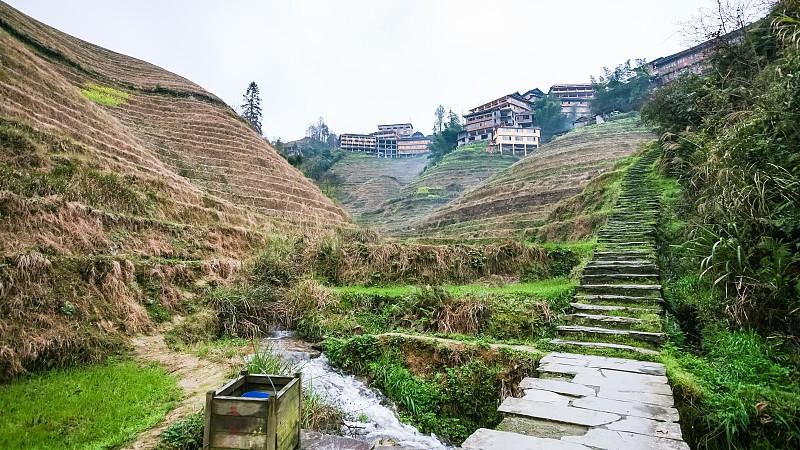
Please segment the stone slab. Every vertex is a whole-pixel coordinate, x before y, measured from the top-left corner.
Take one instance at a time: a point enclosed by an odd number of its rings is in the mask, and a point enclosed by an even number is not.
[[[678,412],[675,408],[669,407],[664,407],[642,403],[608,399],[596,397],[583,397],[572,401],[573,407],[582,408],[593,411],[617,414],[627,416],[641,417],[649,419],[677,422],[679,419]]]
[[[673,395],[669,395],[658,393],[619,390],[619,389],[612,387],[601,387],[597,395],[598,397],[625,401],[638,402],[665,407],[674,407],[674,400]]]
[[[587,348],[602,349],[607,348],[612,349],[632,351],[640,353],[657,355],[659,352],[649,349],[620,344],[587,342],[558,339],[553,339],[549,342],[556,345],[573,345]]]
[[[537,367],[537,371],[573,375],[581,374],[594,375],[600,375],[600,370],[597,368],[590,368],[552,362],[545,362],[547,363],[542,363]]]
[[[305,450],[371,450],[371,444],[367,442],[345,437],[328,435],[316,432],[301,430],[301,438],[300,449]]]
[[[573,378],[572,382],[589,386],[601,388],[606,387],[622,391],[635,392],[643,392],[666,395],[672,395],[671,387],[667,384],[659,381],[659,377],[652,381],[650,379],[641,377],[637,378],[633,377],[629,378],[610,378],[602,376],[595,376],[580,374]]]
[[[544,438],[559,439],[564,436],[579,436],[585,434],[589,428],[584,426],[548,421],[517,416],[506,416],[496,428],[497,430],[515,433],[523,435]]]
[[[663,333],[645,332],[641,331],[614,329],[608,329],[600,327],[586,326],[576,326],[563,325],[555,327],[559,333],[582,333],[591,335],[604,336],[610,335],[615,336],[627,337],[651,343],[660,343],[664,341],[667,336]]]
[[[604,311],[624,311],[641,312],[657,314],[661,314],[664,310],[658,307],[654,308],[629,307],[625,306],[601,305],[597,305],[581,303],[571,302],[570,306],[575,309],[581,310]]]
[[[583,355],[561,352],[552,352],[540,359],[540,362],[551,362],[563,364],[571,364],[588,368],[611,369],[611,370],[644,374],[651,375],[665,375],[666,373],[664,364],[660,363],[620,358],[589,355]]]
[[[550,391],[538,389],[527,389],[523,398],[525,400],[538,402],[558,404],[565,406],[569,404],[571,398],[566,396],[555,393]]]
[[[683,440],[681,428],[679,423],[671,422],[665,422],[636,417],[627,417],[619,421],[610,424],[605,427],[611,430],[621,431],[677,440]]]
[[[518,386],[522,389],[539,389],[546,390],[560,394],[576,397],[595,395],[595,390],[586,386],[570,382],[546,379],[534,378],[524,378]]]
[[[578,408],[549,403],[541,403],[530,401],[520,398],[509,397],[502,403],[498,409],[499,412],[524,416],[533,418],[573,424],[591,427],[598,426],[610,423],[620,419],[619,415],[612,413],[582,408]],[[594,397],[584,397],[576,401]]]
[[[620,450],[641,449],[664,450],[689,450],[689,446],[685,442],[671,439],[653,437],[640,434],[601,429],[593,429],[583,436],[566,436],[561,439],[563,441],[586,445],[590,445],[594,448],[606,450]]]
[[[495,450],[499,449],[508,450],[591,450],[583,445],[560,440],[527,436],[514,433],[480,428],[463,442],[461,447],[464,449],[477,450]]]

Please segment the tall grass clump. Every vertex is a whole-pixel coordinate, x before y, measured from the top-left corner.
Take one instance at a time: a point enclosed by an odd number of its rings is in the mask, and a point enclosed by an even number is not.
[[[688,440],[701,448],[797,448],[800,380],[800,275],[800,133],[797,118],[800,114],[800,50],[796,37],[800,31],[800,2],[794,0],[777,1],[765,18],[748,25],[743,22],[739,11],[730,11],[736,25],[744,29],[736,40],[714,39],[710,71],[703,76],[687,75],[655,91],[650,102],[642,109],[642,119],[660,127],[663,152],[659,168],[664,175],[677,181],[659,183],[665,191],[661,201],[665,207],[659,228],[665,300],[675,321],[670,322],[671,355],[675,356],[671,371],[680,382],[675,388],[683,397],[682,418],[692,425],[684,428]]]

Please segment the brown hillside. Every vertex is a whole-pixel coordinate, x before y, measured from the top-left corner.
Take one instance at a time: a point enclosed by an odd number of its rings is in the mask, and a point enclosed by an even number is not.
[[[237,205],[252,205],[265,217],[251,216],[264,224],[271,220],[300,223],[343,225],[349,222],[345,214],[283,159],[220,100],[192,82],[148,63],[113,52],[69,36],[34,20],[0,2],[0,59],[3,65],[0,80],[0,115],[8,119],[21,120],[39,130],[59,133],[84,146],[104,163],[120,173],[131,172],[142,178],[151,177],[164,183],[172,200],[197,205],[203,204],[203,197],[218,197],[232,201],[222,209],[240,211]],[[126,102],[115,107],[93,102],[79,92],[90,83],[129,94]]]
[[[577,130],[543,146],[540,150],[495,175],[464,196],[436,211],[425,219],[422,229],[414,235],[428,242],[488,241],[521,237],[524,231],[544,225],[550,213],[560,201],[582,193],[591,180],[610,170],[618,160],[634,153],[641,144],[656,137],[648,130],[637,126],[633,118]]]
[[[343,227],[354,227],[348,216],[278,154],[223,102],[194,83],[153,65],[89,44],[46,26],[0,2],[0,382],[24,371],[100,360],[128,345],[126,336],[153,328],[154,323],[197,311],[210,287],[232,283],[242,263],[274,236],[300,235],[315,236]]]

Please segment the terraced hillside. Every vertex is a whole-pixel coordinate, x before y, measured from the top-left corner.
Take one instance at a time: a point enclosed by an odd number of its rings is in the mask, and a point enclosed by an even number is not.
[[[396,195],[405,186],[421,173],[429,161],[425,156],[403,159],[379,158],[357,153],[348,153],[331,168],[329,173],[340,179],[342,183],[337,190],[337,196],[341,202],[343,207],[354,219],[359,224],[369,226],[379,226],[379,219],[381,211],[385,202]]]
[[[451,202],[474,188],[497,172],[510,166],[520,159],[516,156],[486,153],[486,146],[478,144],[457,149],[444,157],[440,162],[426,171],[409,183],[384,205],[381,211],[376,212],[375,222],[380,224],[379,228],[391,235],[401,234],[419,226],[422,220],[437,209]]]
[[[407,236],[430,242],[492,241],[502,239],[518,239],[528,233],[560,219],[551,216],[559,202],[582,193],[591,182],[610,172],[620,160],[631,155],[645,143],[656,138],[652,132],[637,125],[637,118],[626,118],[621,120],[576,130],[544,146],[538,151],[496,174],[459,199],[428,216],[416,233]],[[593,229],[596,218],[580,217],[574,221],[585,221],[585,230]],[[591,202],[602,196],[602,191],[585,194],[583,201]],[[616,199],[605,199],[602,204],[594,205],[599,210],[611,206]],[[600,191],[604,189],[603,183],[619,182],[611,178],[591,187]],[[579,233],[573,239],[586,238]],[[567,210],[572,206],[561,203]]]
[[[244,258],[273,236],[352,227],[349,217],[279,155],[222,101],[192,82],[152,65],[81,41],[38,22],[0,2],[0,292],[0,380],[30,369],[97,360],[125,346],[124,336],[151,328],[155,322],[191,311],[206,287],[231,283]]]
[[[334,205],[258,136],[222,101],[196,84],[151,64],[78,40],[30,18],[0,2],[0,59],[3,65],[0,74],[0,115],[7,120],[21,121],[39,131],[63,135],[83,147],[111,171],[157,182],[173,202],[200,206],[207,197],[206,203],[224,203],[218,209],[230,214],[251,216],[249,220],[266,224],[272,221],[341,225],[348,223],[347,215]],[[245,212],[241,205],[255,206],[255,213]]]

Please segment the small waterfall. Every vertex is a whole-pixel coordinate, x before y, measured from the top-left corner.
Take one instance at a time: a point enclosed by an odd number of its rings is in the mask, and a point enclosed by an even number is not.
[[[399,421],[394,404],[377,389],[367,387],[363,380],[351,375],[343,374],[329,365],[327,358],[324,354],[314,357],[318,354],[304,341],[294,338],[292,332],[280,331],[273,331],[264,339],[285,358],[298,362],[302,367],[304,384],[312,387],[314,391],[322,392],[330,398],[336,400],[345,414],[345,426],[342,430],[344,435],[370,442],[376,439],[390,439],[403,446],[434,450],[444,450],[448,448],[433,435],[429,436],[421,433],[413,426]],[[364,424],[359,420],[359,416],[366,419]]]

